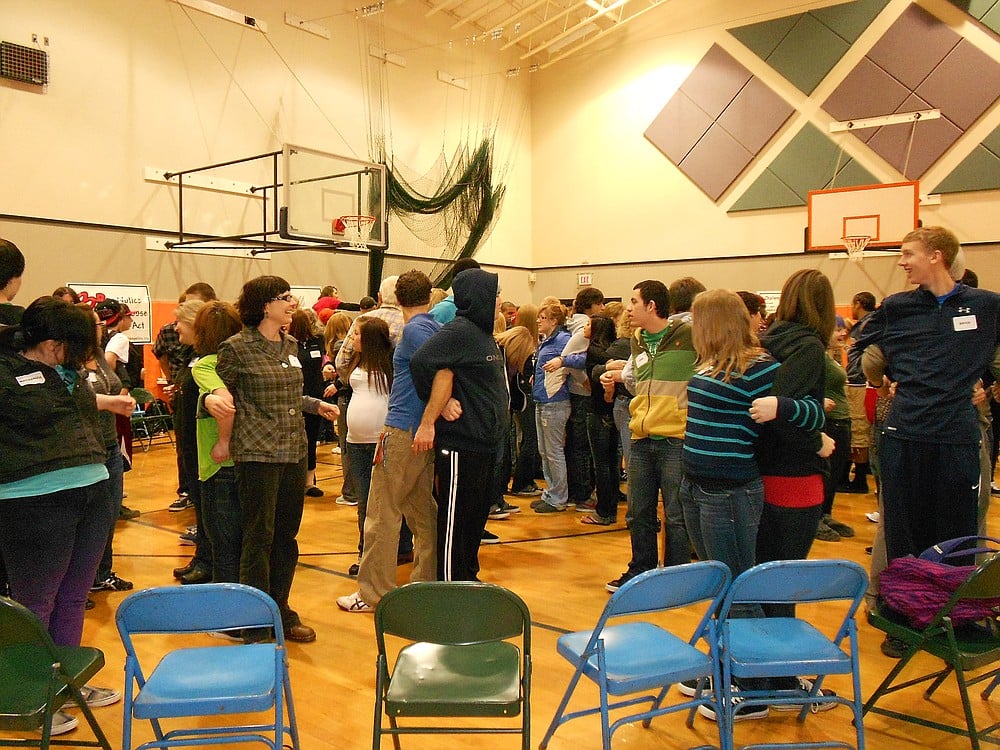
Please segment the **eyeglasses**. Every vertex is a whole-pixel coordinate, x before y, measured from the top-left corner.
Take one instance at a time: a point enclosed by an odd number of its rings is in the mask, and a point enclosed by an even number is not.
[[[290,292],[285,292],[287,293],[280,294],[274,297],[270,300],[271,302],[276,301],[293,302],[295,298]]]
[[[540,321],[546,321],[551,320],[553,319],[547,316],[538,316],[537,320]]]

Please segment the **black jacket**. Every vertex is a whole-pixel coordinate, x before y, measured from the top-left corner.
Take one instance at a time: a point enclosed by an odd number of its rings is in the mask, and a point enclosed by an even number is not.
[[[455,276],[453,287],[457,311],[455,319],[445,325],[415,352],[410,362],[410,370],[418,396],[426,402],[429,398],[435,374],[442,369],[451,369],[454,375],[452,394],[462,405],[462,416],[453,423],[440,418],[435,425],[435,446],[441,448],[488,453],[496,452],[506,429],[509,399],[503,357],[493,337],[498,287],[498,275],[478,269],[468,269]]]
[[[79,372],[71,393],[56,370],[44,364],[27,359],[16,352],[5,349],[0,352],[0,465],[0,485],[62,469],[95,464],[105,465],[107,454],[99,434],[95,393]]]

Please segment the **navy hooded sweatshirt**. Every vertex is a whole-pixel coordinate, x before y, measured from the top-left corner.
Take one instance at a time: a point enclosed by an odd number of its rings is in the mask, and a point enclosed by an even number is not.
[[[435,425],[435,447],[440,448],[488,453],[496,452],[501,442],[506,423],[509,400],[503,358],[493,336],[498,288],[498,275],[479,269],[468,269],[455,276],[453,286],[456,308],[456,318],[445,325],[419,348],[412,357],[410,367],[414,385],[420,398],[425,401],[429,399],[434,378],[438,370],[449,369],[453,372],[452,396],[462,405],[462,415],[458,420],[450,422],[439,417]]]

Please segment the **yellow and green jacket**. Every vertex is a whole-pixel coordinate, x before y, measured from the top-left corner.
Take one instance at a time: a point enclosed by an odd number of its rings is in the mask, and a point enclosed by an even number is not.
[[[681,313],[670,317],[667,329],[653,352],[648,348],[640,330],[635,332],[631,341],[630,363],[632,374],[628,384],[635,395],[630,404],[630,429],[632,438],[637,440],[649,437],[656,439],[673,438],[683,439],[687,420],[687,385],[695,371],[696,354],[692,343],[690,313]]]

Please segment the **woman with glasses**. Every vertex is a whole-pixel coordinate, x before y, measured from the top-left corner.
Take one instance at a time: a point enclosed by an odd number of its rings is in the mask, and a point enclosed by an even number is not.
[[[236,306],[245,329],[219,345],[217,372],[232,395],[235,412],[230,454],[235,464],[238,492],[243,513],[243,538],[240,567],[240,581],[269,593],[281,611],[286,639],[307,643],[316,639],[315,631],[301,622],[297,613],[289,607],[289,597],[298,556],[296,537],[302,515],[307,467],[306,438],[303,410],[335,420],[338,408],[303,393],[303,373],[296,340],[284,332],[297,306],[287,281],[277,276],[260,276],[245,283]],[[265,640],[267,633],[244,633],[245,641]]]

